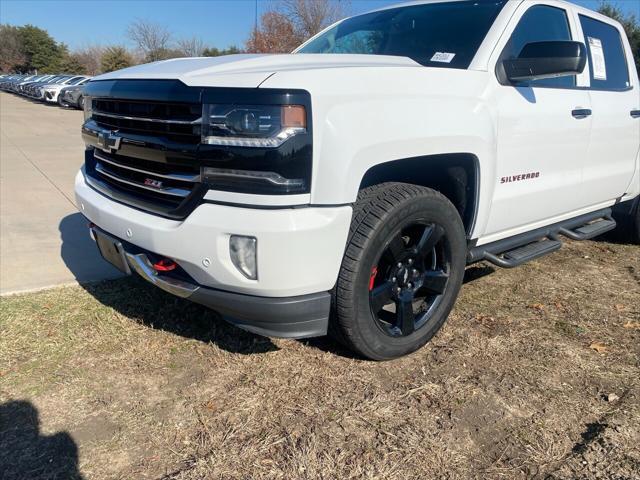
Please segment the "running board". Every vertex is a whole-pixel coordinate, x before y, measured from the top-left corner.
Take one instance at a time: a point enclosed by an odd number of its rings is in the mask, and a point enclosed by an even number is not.
[[[560,234],[575,240],[587,240],[616,228],[616,223],[611,216],[611,208],[598,211],[568,220],[484,245],[474,247],[469,250],[467,258],[467,264],[471,264],[479,261],[486,260],[498,266],[505,268],[512,268],[556,251],[560,249],[563,243],[557,238]]]
[[[556,251],[562,247],[562,243],[558,240],[545,240],[534,242],[507,252],[500,257],[491,253],[485,253],[485,259],[498,266],[505,268],[513,268]]]
[[[559,233],[572,239],[580,241],[584,240],[588,240],[612,230],[616,228],[616,221],[610,217],[601,219],[592,223],[587,224],[574,230],[570,230],[565,228],[560,228]]]

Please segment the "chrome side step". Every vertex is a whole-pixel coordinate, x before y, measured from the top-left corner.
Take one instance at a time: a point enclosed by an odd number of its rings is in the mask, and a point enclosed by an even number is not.
[[[616,227],[616,223],[611,216],[611,208],[598,211],[512,237],[487,244],[470,248],[467,257],[467,264],[475,263],[479,261],[486,260],[502,268],[512,268],[559,250],[563,246],[558,236],[562,235],[575,240],[587,240],[612,230]]]

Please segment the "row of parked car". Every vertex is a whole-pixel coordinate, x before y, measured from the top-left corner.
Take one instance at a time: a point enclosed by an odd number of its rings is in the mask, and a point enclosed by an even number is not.
[[[11,92],[49,103],[58,103],[60,106],[84,109],[83,85],[89,81],[92,77],[81,75],[55,75],[51,74],[41,75],[31,75],[18,74],[14,75],[6,75],[0,76],[0,90]]]

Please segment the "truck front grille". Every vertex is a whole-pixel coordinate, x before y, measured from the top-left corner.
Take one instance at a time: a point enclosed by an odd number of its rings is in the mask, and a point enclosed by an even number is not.
[[[87,162],[91,167],[90,182],[95,187],[112,197],[133,205],[167,216],[176,218],[181,216],[178,212],[195,197],[199,198],[200,172],[197,167],[185,165],[179,167],[174,165],[104,152],[98,149],[93,149],[89,154],[93,157],[91,162]]]
[[[176,142],[195,144],[200,143],[201,133],[201,122],[202,106],[198,104],[153,102],[148,102],[97,98],[92,101],[92,118],[100,127],[127,133],[162,136]]]

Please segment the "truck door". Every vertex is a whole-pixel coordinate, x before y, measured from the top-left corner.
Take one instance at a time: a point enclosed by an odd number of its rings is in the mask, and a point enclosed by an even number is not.
[[[590,80],[589,94],[593,112],[592,129],[588,153],[585,159],[583,179],[584,186],[583,197],[586,205],[594,205],[616,199],[625,193],[636,168],[636,160],[640,147],[640,113],[633,113],[640,109],[640,93],[632,55],[623,39],[624,32],[612,23],[579,14],[578,19],[587,47],[589,60],[588,64]]]
[[[589,92],[579,84],[587,79],[576,76],[565,76],[558,78],[537,80],[515,85],[503,85],[496,79],[496,85],[491,94],[491,102],[497,106],[497,164],[495,178],[482,179],[486,182],[494,182],[494,197],[484,235],[495,235],[495,239],[552,223],[555,218],[570,214],[583,206],[582,185],[582,169],[588,147],[591,125]],[[512,19],[494,53],[497,68],[507,59],[516,58],[525,45],[532,42],[563,40],[577,40],[575,21],[561,2],[548,1],[543,4],[523,3]]]

